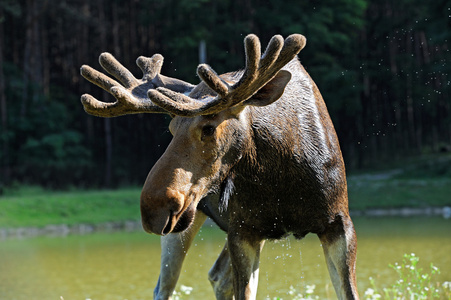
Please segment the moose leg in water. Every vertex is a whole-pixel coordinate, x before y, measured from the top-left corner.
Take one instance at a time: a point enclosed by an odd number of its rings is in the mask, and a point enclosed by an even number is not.
[[[320,235],[319,234],[325,256],[329,273],[337,295],[338,299],[354,299],[358,298],[356,287],[355,269],[357,242],[355,231],[351,219],[347,216],[341,216],[331,223],[327,231]]]
[[[214,290],[215,294],[217,300],[226,300],[233,299],[234,292],[233,287],[233,277],[232,262],[230,256],[230,252],[228,248],[228,244],[227,241],[221,253],[216,261],[214,265],[209,272],[209,279],[212,286]],[[256,295],[257,291],[258,283],[258,275],[259,271],[258,266],[258,260],[257,263],[257,268],[249,279],[248,287],[252,295]],[[260,250],[262,249],[263,245],[262,242]]]
[[[184,259],[193,240],[208,216],[223,230],[227,232],[228,222],[228,216],[226,211],[219,210],[220,204],[219,195],[211,194],[201,200],[197,208],[193,223],[189,229],[177,234],[171,234],[161,237],[161,247],[162,251],[160,276],[156,287],[154,291],[154,299],[162,300],[163,299],[170,299],[175,289],[181,270]],[[233,299],[233,282],[232,278],[230,257],[227,248],[227,241],[225,246],[208,275],[216,296],[218,300]],[[258,282],[256,280],[253,284],[257,287]],[[224,193],[220,193],[224,199]]]
[[[228,245],[230,249],[230,253],[233,269],[234,292],[236,300],[241,299],[256,299],[258,281],[260,252],[264,244],[264,240],[252,238],[237,231],[233,230],[228,235]]]
[[[205,221],[207,216],[202,211],[198,210],[195,215],[193,223],[189,229],[179,233],[169,234],[161,237],[161,263],[159,279],[154,291],[154,300],[162,300],[171,299],[171,298],[176,286],[186,254],[194,238]]]
[[[215,263],[208,273],[208,278],[213,288],[217,300],[224,300],[233,299],[233,288],[232,267],[228,247],[226,242],[223,249]]]
[[[228,300],[233,299],[233,278],[231,261],[227,242],[226,242],[223,249],[220,254],[215,263],[208,273],[208,278],[213,288],[217,300]],[[233,181],[230,177],[221,184],[220,193],[215,195],[213,194],[208,196],[201,201],[197,207],[197,209],[201,210],[215,222],[222,230],[226,232],[228,231],[229,217],[227,208],[227,204],[229,201],[230,193],[233,189]],[[259,281],[254,281],[252,284],[257,287]]]

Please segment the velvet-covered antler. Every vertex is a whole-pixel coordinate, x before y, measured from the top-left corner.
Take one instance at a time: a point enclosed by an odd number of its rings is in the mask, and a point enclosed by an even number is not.
[[[81,66],[81,75],[88,80],[102,88],[111,94],[116,98],[116,102],[102,102],[87,94],[82,95],[81,100],[85,110],[89,114],[101,117],[112,117],[137,113],[171,113],[160,107],[154,104],[147,96],[147,92],[158,87],[164,87],[175,92],[186,93],[192,90],[195,86],[180,80],[167,77],[160,74],[161,69],[163,62],[163,56],[156,54],[149,58],[141,56],[135,61],[143,73],[142,79],[135,78],[131,72],[121,64],[109,53],[102,53],[99,58],[99,62],[105,70],[119,81],[119,82],[92,68],[86,65]]]
[[[231,86],[219,77],[212,68],[205,64],[199,65],[197,72],[200,78],[213,90],[217,93],[217,96],[206,101],[198,100],[164,87],[148,90],[148,96],[154,103],[175,115],[192,117],[192,116],[213,114],[230,107],[234,106],[247,100],[253,96],[256,92],[277,75],[278,72],[300,52],[305,45],[306,41],[304,36],[297,34],[290,35],[284,42],[282,37],[278,35],[274,36],[269,43],[263,56],[261,58],[261,46],[258,37],[252,34],[246,37],[244,41],[246,54],[246,67],[240,80],[235,84]]]

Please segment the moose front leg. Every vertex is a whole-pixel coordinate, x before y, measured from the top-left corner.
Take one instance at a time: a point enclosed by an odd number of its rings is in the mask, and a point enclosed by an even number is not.
[[[330,276],[338,299],[342,300],[359,299],[357,290],[355,272],[356,258],[357,240],[353,224],[349,216],[338,216],[330,226],[324,233],[319,235],[320,240],[321,240]]]
[[[250,235],[241,233],[233,230],[229,230],[228,237],[228,246],[232,264],[233,276],[233,285],[235,300],[251,300],[256,298],[258,283],[260,253],[264,244],[264,240],[255,238]]]
[[[197,210],[193,223],[190,228],[180,233],[171,234],[161,237],[161,263],[159,279],[154,291],[154,300],[167,300],[171,299],[177,283],[186,254],[194,238],[202,226],[206,219],[206,215],[199,210]]]
[[[227,242],[226,242],[223,249],[215,263],[208,273],[208,278],[213,288],[217,300],[228,300],[233,299],[233,285],[232,268],[231,261],[228,249]]]

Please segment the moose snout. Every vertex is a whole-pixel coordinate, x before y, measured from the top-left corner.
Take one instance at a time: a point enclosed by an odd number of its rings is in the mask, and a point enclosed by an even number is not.
[[[158,193],[148,193],[143,191],[141,195],[141,216],[143,229],[147,232],[159,235],[165,235],[173,231],[184,206],[185,198],[183,194],[169,190],[159,196]]]
[[[171,211],[163,209],[151,213],[146,210],[141,209],[142,221],[142,225],[144,230],[149,233],[153,233],[159,235],[165,235],[171,232],[173,220],[173,215]]]

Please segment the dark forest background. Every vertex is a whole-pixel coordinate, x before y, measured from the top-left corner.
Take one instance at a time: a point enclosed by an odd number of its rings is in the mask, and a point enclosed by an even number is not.
[[[319,1],[269,0],[134,0],[130,1],[108,0],[0,0],[0,187],[15,184],[36,184],[52,188],[79,187],[92,188],[142,184],[150,168],[162,153],[171,138],[166,128],[170,118],[162,115],[142,114],[109,119],[95,118],[85,113],[79,100],[81,94],[89,93],[100,99],[111,101],[112,97],[79,76],[79,67],[86,63],[100,70],[97,60],[101,52],[109,51],[139,77],[140,73],[134,62],[138,56],[160,53],[165,57],[162,74],[197,83],[196,68],[199,61],[198,50],[201,40],[206,42],[207,61],[219,74],[244,67],[243,38],[249,33],[258,34],[264,48],[273,34],[301,33],[307,37],[307,46],[300,54],[300,59],[321,90],[338,133],[348,170],[355,170],[409,156],[451,150],[451,0],[323,0]]]

